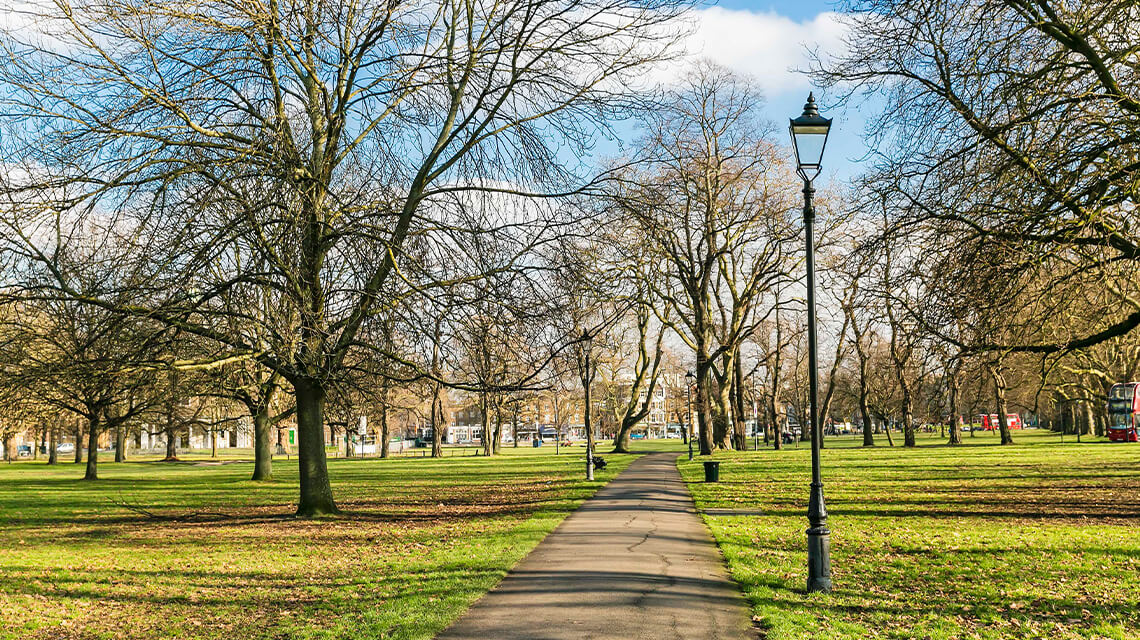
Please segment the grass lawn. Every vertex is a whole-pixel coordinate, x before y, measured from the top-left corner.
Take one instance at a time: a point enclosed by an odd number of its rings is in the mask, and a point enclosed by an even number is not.
[[[273,483],[250,482],[251,462],[205,463],[193,455],[184,463],[133,462],[118,464],[100,461],[100,481],[82,482],[82,465],[23,462],[0,465],[0,638],[224,638],[228,640],[304,638],[429,638],[453,620],[502,576],[585,498],[629,464],[633,456],[606,455],[609,465],[593,484],[584,482],[583,448],[573,447],[556,457],[553,448],[506,448],[499,458],[329,460],[335,493],[345,516],[308,522],[291,517],[296,501],[296,462],[275,461]]]
[[[774,640],[813,638],[1140,638],[1140,444],[1111,444],[1088,437],[1079,445],[1069,436],[1062,445],[1055,434],[1032,431],[1014,432],[1015,446],[1000,447],[994,434],[964,434],[964,446],[949,448],[937,437],[920,438],[918,449],[882,446],[864,450],[849,438],[829,439],[822,456],[829,520],[834,593],[806,595],[806,507],[810,477],[810,453],[806,442],[799,449],[716,454],[722,462],[720,484],[704,484],[699,460],[679,459],[680,468],[700,508],[760,509],[762,516],[705,516],[736,580],[742,585],[764,637]]]

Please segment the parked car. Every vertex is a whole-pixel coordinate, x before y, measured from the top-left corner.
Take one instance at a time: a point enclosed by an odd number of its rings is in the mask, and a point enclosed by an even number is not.
[[[75,449],[75,445],[72,443],[62,443],[57,446],[57,452],[62,453],[74,453]]]
[[[19,445],[17,448],[17,457],[31,457],[32,453],[32,449],[31,445]]]

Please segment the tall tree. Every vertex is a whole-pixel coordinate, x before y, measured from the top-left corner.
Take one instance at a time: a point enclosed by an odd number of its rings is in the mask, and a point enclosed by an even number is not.
[[[581,187],[559,154],[587,152],[594,130],[622,117],[633,102],[611,89],[643,72],[677,37],[671,25],[685,5],[677,0],[550,0],[405,3],[349,0],[255,3],[209,0],[174,11],[144,0],[109,5],[93,0],[61,0],[34,20],[54,41],[10,27],[0,37],[12,63],[0,70],[8,122],[40,122],[44,126],[7,130],[2,162],[44,169],[6,176],[7,208],[5,241],[37,268],[39,282],[85,302],[135,314],[216,341],[278,373],[291,385],[297,406],[299,485],[298,515],[313,516],[338,512],[325,463],[324,403],[387,284],[399,278],[403,250],[416,229],[445,228],[476,243],[489,221],[467,225],[441,213],[456,193],[508,191],[545,196]],[[40,234],[76,226],[75,217],[118,213],[140,243],[133,251],[158,268],[133,289],[146,285],[148,297],[126,301],[86,294],[58,269]],[[280,332],[271,324],[257,334],[272,337],[264,347],[219,319],[241,313],[222,301],[228,290],[267,286],[281,292],[280,308],[296,317],[296,331]],[[257,259],[210,271],[220,246],[245,246]],[[415,283],[420,292],[436,283]]]
[[[939,259],[975,271],[979,278],[940,269],[944,277],[926,280],[922,297],[984,305],[1017,331],[969,332],[963,347],[988,352],[1064,353],[1103,342],[1140,326],[1140,305],[1132,282],[1105,277],[1126,263],[1134,274],[1140,250],[1132,203],[1137,201],[1140,166],[1140,66],[1134,54],[1136,7],[1128,0],[1071,3],[1058,0],[862,0],[849,3],[850,46],[837,56],[820,62],[816,79],[845,91],[876,90],[886,98],[873,126],[878,160],[870,182],[891,213],[888,233],[907,235],[909,247],[925,247]],[[1089,290],[1109,294],[1089,298]]]
[[[659,270],[654,277],[660,299],[673,311],[667,320],[696,355],[697,408],[702,454],[710,453],[714,447],[730,447],[731,388],[739,347],[755,326],[753,307],[761,295],[778,285],[786,269],[790,201],[786,187],[790,174],[757,111],[762,101],[756,85],[706,61],[695,66],[661,106],[650,113],[640,151],[645,165],[627,176],[615,200],[623,213],[636,221],[653,248]]]

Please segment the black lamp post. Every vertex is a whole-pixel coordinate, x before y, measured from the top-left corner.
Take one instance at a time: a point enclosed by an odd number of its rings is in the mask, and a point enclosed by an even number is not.
[[[686,418],[687,422],[686,428],[687,430],[688,454],[688,458],[691,462],[693,458],[693,447],[692,442],[693,436],[692,421],[691,398],[691,388],[695,375],[690,371],[685,374],[686,384],[687,410]]]
[[[804,207],[803,211],[806,243],[807,295],[809,358],[809,378],[812,475],[808,513],[809,527],[807,531],[809,572],[807,586],[808,592],[830,592],[832,587],[830,578],[829,535],[820,466],[821,433],[818,412],[817,328],[816,319],[814,257],[814,229],[813,180],[820,174],[822,157],[832,120],[820,116],[813,96],[810,92],[802,116],[790,120],[790,131],[796,157],[798,175],[803,179]]]
[[[591,417],[591,384],[592,380],[591,355],[593,335],[584,330],[582,337],[585,350],[584,360],[585,370],[583,374],[584,390],[584,425],[587,437],[586,466],[586,478],[589,482],[594,480],[594,462],[593,458],[594,440]]]

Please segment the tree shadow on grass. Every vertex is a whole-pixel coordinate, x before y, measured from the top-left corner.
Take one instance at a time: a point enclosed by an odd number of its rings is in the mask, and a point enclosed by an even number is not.
[[[942,550],[932,549],[890,550],[889,559],[879,555],[881,566],[865,558],[835,557],[836,566],[848,566],[848,571],[835,577],[835,590],[825,598],[806,594],[798,582],[757,571],[741,572],[736,576],[756,609],[767,618],[795,617],[807,613],[812,619],[859,621],[872,628],[884,617],[904,626],[910,622],[917,625],[939,620],[969,629],[992,626],[994,620],[1013,625],[1037,624],[1052,629],[1059,627],[1079,629],[1084,635],[1103,625],[1134,626],[1132,603],[1127,590],[1115,592],[1111,598],[1089,592],[1079,585],[1071,585],[1069,593],[1057,593],[1042,585],[1036,589],[1032,581],[1055,577],[1041,574],[1041,551],[1009,547],[973,547],[964,549]],[[1137,550],[1121,547],[1082,548],[1085,554],[1110,558],[1135,557]],[[1069,578],[1081,577],[1095,584],[1098,576],[1079,572],[1074,576],[1069,569]],[[1000,637],[1024,637],[1015,633]],[[1089,565],[1099,567],[1104,560]]]
[[[366,572],[317,575],[270,572],[210,570],[119,570],[114,572],[59,570],[46,577],[40,567],[16,566],[0,575],[0,593],[62,603],[69,626],[97,635],[124,637],[122,624],[136,615],[153,627],[152,631],[129,637],[161,638],[174,637],[295,637],[317,631],[325,633],[345,620],[351,622],[342,637],[420,637],[442,629],[451,618],[447,614],[477,598],[504,575],[505,568],[496,564],[445,563],[419,571]],[[433,600],[448,608],[436,615],[424,604]],[[368,633],[373,625],[386,629],[384,633]],[[409,616],[408,611],[421,611],[429,615]],[[114,610],[114,618],[105,614]]]

